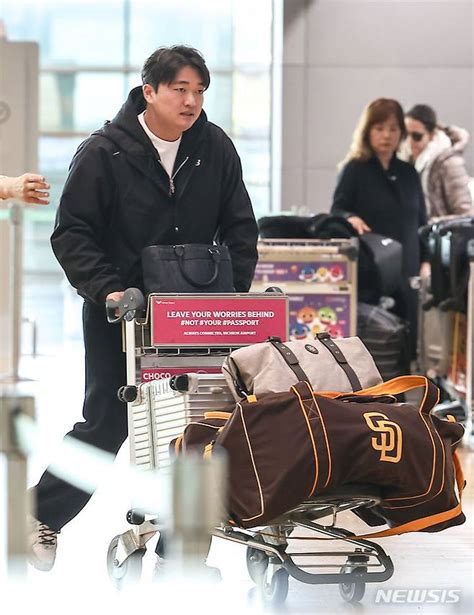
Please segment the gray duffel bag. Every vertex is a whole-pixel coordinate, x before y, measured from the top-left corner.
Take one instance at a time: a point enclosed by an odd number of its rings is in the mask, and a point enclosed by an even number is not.
[[[233,351],[224,361],[222,369],[226,381],[236,400],[251,394],[258,396],[270,392],[281,392],[286,391],[299,381],[308,381],[315,391],[330,391],[351,392],[381,383],[382,379],[371,355],[361,340],[357,337],[340,338],[335,341],[326,333],[319,333],[313,341],[302,340],[283,343],[279,338],[271,338],[266,342],[251,345]]]

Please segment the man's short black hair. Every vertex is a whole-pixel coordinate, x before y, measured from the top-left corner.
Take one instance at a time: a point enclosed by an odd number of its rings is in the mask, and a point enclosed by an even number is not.
[[[154,51],[144,63],[141,75],[143,84],[150,84],[156,92],[160,83],[169,84],[174,80],[179,71],[183,68],[188,66],[194,69],[200,74],[203,83],[204,89],[208,89],[210,82],[210,75],[204,59],[200,52],[191,47],[180,45],[169,47],[161,47]]]

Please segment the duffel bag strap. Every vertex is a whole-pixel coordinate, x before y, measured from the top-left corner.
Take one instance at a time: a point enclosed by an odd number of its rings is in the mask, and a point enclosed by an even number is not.
[[[353,393],[353,395],[397,395],[421,387],[425,389],[420,406],[421,413],[429,414],[433,407],[438,403],[439,397],[439,390],[437,386],[424,376],[418,376],[412,375],[410,376],[401,376],[368,388]],[[317,395],[334,399],[345,395],[344,393],[331,391],[323,391],[325,392],[316,391]]]
[[[360,391],[362,388],[360,381],[355,372],[348,362],[341,350],[327,332],[322,332],[317,334],[316,333],[316,338],[329,350],[336,361],[344,371],[351,385],[353,391]]]
[[[289,347],[282,343],[281,338],[275,337],[269,337],[268,341],[282,356],[286,363],[295,374],[299,382],[310,382],[310,380],[302,368],[295,354],[291,351]]]

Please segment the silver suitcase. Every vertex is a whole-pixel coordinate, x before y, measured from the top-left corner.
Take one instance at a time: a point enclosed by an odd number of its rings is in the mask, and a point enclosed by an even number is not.
[[[204,412],[233,409],[234,401],[222,374],[190,374],[188,390],[180,391],[172,389],[173,378],[153,381],[139,385],[137,399],[129,405],[128,415],[129,419],[130,451],[131,463],[142,469],[165,468],[170,464],[169,445],[172,440],[180,436],[188,423],[204,418]]]
[[[450,370],[450,361],[452,352],[454,319],[454,312],[450,311],[441,311],[438,307],[433,307],[426,311],[421,306],[431,297],[428,288],[430,280],[424,279],[421,284],[419,299],[420,305],[419,315],[418,354],[421,371],[431,378],[446,378]]]

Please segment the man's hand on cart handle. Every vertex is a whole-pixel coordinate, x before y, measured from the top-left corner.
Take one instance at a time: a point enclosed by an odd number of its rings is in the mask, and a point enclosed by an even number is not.
[[[106,298],[106,303],[112,302],[116,302],[118,303],[122,298],[124,294],[124,291],[118,291],[110,293],[109,293]]]
[[[119,304],[124,295],[124,291],[114,291],[116,292],[109,293],[106,297],[106,306],[107,318],[109,322],[116,322],[121,316],[121,312]]]
[[[118,322],[124,319],[126,320],[130,320],[134,318],[137,311],[145,310],[145,299],[142,292],[136,288],[130,288],[124,291],[116,291],[108,294],[105,302],[107,318],[110,323]]]

